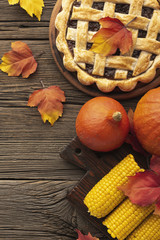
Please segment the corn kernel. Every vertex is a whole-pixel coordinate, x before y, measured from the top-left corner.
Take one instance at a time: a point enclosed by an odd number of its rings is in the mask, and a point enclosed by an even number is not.
[[[131,203],[131,202],[128,198],[125,200],[104,220],[103,224],[107,227],[111,234],[111,236],[114,235],[119,239],[117,240],[123,240],[140,224],[154,209],[154,205],[151,205],[146,207],[142,207]],[[141,240],[141,238],[137,238],[137,240]],[[136,216],[135,214],[136,211]]]
[[[132,233],[128,236],[127,240],[159,240],[160,238],[160,216],[152,214],[150,214]]]

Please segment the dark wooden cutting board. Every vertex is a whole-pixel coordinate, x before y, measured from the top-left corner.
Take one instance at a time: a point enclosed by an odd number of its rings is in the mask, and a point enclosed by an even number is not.
[[[67,197],[69,200],[81,214],[82,214],[98,229],[110,239],[114,239],[108,234],[106,226],[105,228],[102,223],[103,219],[98,219],[94,217],[90,216],[90,215],[87,211],[87,207],[84,205],[83,200],[86,195],[96,183],[127,155],[131,153],[133,154],[137,163],[143,168],[147,168],[147,159],[138,153],[133,150],[129,144],[123,144],[120,148],[108,153],[101,153],[95,152],[82,145],[77,136],[71,142],[60,154],[61,157],[71,163],[85,170],[87,172],[84,176],[77,184],[72,191],[68,193]]]
[[[95,84],[88,86],[83,85],[78,81],[77,76],[75,72],[74,73],[70,72],[66,69],[65,68],[63,64],[63,54],[61,54],[58,50],[56,46],[56,39],[58,32],[55,27],[55,20],[57,15],[61,9],[61,0],[57,0],[56,4],[53,10],[50,20],[49,34],[50,44],[51,49],[53,57],[59,69],[63,75],[70,83],[83,92],[88,94],[89,95],[94,97],[97,96],[106,96],[111,97],[115,99],[120,100],[130,99],[135,97],[140,96],[147,92],[147,91],[160,85],[160,79],[159,74],[160,76],[160,70],[158,70],[155,79],[151,82],[147,84],[138,83],[138,86],[133,90],[129,92],[124,92],[120,91],[117,87],[114,92],[108,93],[104,93],[98,90],[98,89]]]

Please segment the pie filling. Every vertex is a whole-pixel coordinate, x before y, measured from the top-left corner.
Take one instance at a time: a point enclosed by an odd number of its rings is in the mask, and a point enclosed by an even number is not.
[[[88,73],[88,74],[92,75],[96,78],[103,78],[114,79],[116,69],[114,68],[105,67],[104,74],[103,76],[95,75],[92,74],[93,68],[94,66],[90,64],[86,64],[86,68],[84,69],[82,69]],[[130,5],[128,4],[116,4],[115,11],[116,12],[123,14],[128,14]],[[141,15],[146,18],[152,18],[153,13],[153,9],[152,9],[148,7],[143,7],[142,9],[142,13]],[[100,28],[100,24],[97,22],[89,22],[88,27],[88,31],[90,31],[97,32]],[[71,18],[72,10],[68,21],[68,27],[71,28],[76,29],[77,27],[77,20],[71,20]],[[104,6],[104,2],[94,2],[92,6],[92,8],[94,8],[98,10],[103,10]],[[71,53],[74,57],[74,53],[73,50],[75,47],[75,41],[71,40],[67,40],[68,46]],[[147,34],[147,31],[141,30],[139,30],[138,33],[138,38],[145,38]],[[134,50],[132,54],[132,57],[137,58],[140,56],[141,50]],[[128,79],[133,77],[133,71],[128,71],[127,78]],[[74,6],[79,7],[81,3],[76,1],[73,4],[72,9],[73,7]],[[86,49],[87,50],[89,50],[91,48],[92,44],[87,42]],[[155,59],[156,55],[154,54],[152,54],[150,60],[152,61]],[[120,54],[119,48],[116,53],[113,55],[119,56]],[[158,34],[157,39],[159,42],[160,40],[160,34]]]

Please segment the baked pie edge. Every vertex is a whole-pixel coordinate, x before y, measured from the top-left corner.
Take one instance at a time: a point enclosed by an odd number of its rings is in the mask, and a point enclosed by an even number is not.
[[[74,60],[74,59],[69,49],[66,39],[66,34],[67,24],[70,14],[70,13],[74,0],[62,0],[62,9],[57,15],[55,22],[55,26],[58,31],[58,34],[56,40],[56,45],[58,50],[64,54],[63,59],[63,63],[66,69],[72,72],[77,72],[77,79],[84,85],[91,85],[95,83],[100,91],[105,92],[109,92],[114,91],[115,87],[119,87],[120,90],[126,92],[132,91],[136,86],[138,82],[146,83],[146,84],[152,81],[155,77],[157,68],[160,68],[160,55],[157,55],[152,64],[147,70],[147,71],[135,77],[123,80],[119,79],[113,80],[106,78],[96,78],[92,76],[86,72],[81,68],[78,65]]]

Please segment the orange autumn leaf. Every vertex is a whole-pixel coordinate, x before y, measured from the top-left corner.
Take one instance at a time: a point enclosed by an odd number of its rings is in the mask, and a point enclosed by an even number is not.
[[[34,73],[36,71],[37,67],[37,63],[30,49],[26,43],[20,41],[16,41],[11,44],[12,50],[7,53],[6,52],[2,58],[2,62],[0,65],[0,69],[4,72],[8,73],[8,76],[19,76],[21,73],[23,78],[28,78],[30,74]]]
[[[106,18],[101,18],[99,21],[102,27],[92,38],[93,44],[90,50],[96,53],[103,54],[101,55],[106,56],[114,54],[117,50],[119,48],[122,54],[123,54],[127,53],[132,45],[132,34],[121,21],[115,18],[105,17]]]
[[[42,119],[44,123],[47,121],[48,121],[53,125],[56,120],[60,117],[62,116],[63,110],[63,106],[62,102],[65,102],[65,96],[63,91],[57,86],[51,86],[47,88],[34,91],[30,96],[28,102],[28,106],[33,107],[38,106],[38,111],[40,112]]]

